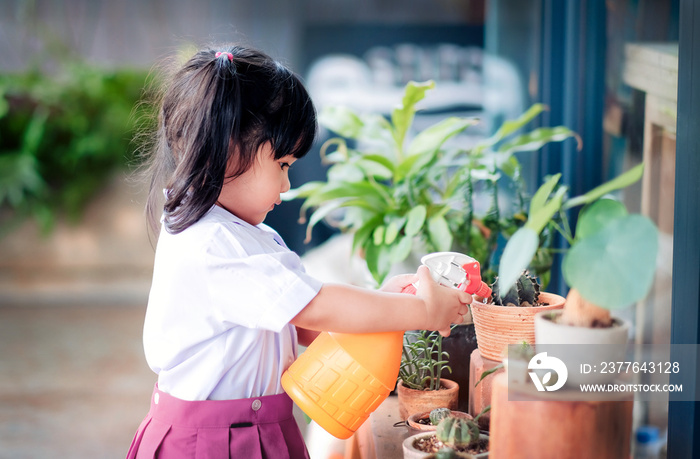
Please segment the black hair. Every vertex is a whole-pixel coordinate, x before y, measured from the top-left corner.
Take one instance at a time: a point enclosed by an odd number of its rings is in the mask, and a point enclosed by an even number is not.
[[[316,112],[310,97],[299,77],[286,67],[262,52],[244,46],[227,46],[203,49],[190,58],[173,76],[162,91],[156,138],[152,150],[147,172],[150,176],[150,190],[146,208],[151,228],[157,229],[160,210],[157,203],[162,201],[162,192],[166,190],[162,211],[164,228],[171,233],[179,233],[198,221],[217,201],[225,180],[233,179],[251,168],[259,148],[267,142],[271,144],[276,160],[288,155],[300,158],[309,152],[317,133]],[[235,153],[237,167],[233,175],[226,176],[227,166]]]

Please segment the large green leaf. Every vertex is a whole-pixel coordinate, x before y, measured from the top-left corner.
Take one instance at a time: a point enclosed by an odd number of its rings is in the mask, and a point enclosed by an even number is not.
[[[407,217],[407,222],[405,228],[405,233],[409,236],[413,236],[417,234],[423,226],[427,213],[426,207],[422,205],[419,205],[414,207],[408,212]]]
[[[426,155],[432,157],[445,141],[457,134],[463,131],[468,127],[475,124],[479,120],[467,118],[450,117],[439,122],[421,131],[411,142],[407,151],[407,155]]]
[[[359,136],[364,124],[361,118],[352,110],[343,106],[326,106],[321,112],[318,117],[319,124],[336,133],[344,137],[355,139]]]
[[[449,251],[452,246],[453,237],[451,232],[450,232],[448,224],[443,215],[436,215],[428,218],[428,231],[431,241],[438,251]]]
[[[645,297],[652,284],[656,267],[656,258],[658,247],[658,232],[655,226],[647,217],[635,214],[613,220],[602,229],[577,242],[565,256],[562,267],[565,279],[569,286],[577,289],[583,298],[599,306],[609,309],[615,309],[625,307]]]
[[[575,235],[576,240],[584,239],[602,229],[611,221],[626,216],[628,213],[625,207],[621,202],[611,199],[601,199],[583,208],[579,214]]]
[[[522,227],[515,232],[507,242],[500,260],[498,277],[499,287],[500,291],[508,291],[515,283],[523,270],[527,269],[538,247],[539,243],[538,233],[527,227]]]
[[[402,102],[392,112],[391,118],[394,129],[394,138],[399,149],[402,148],[404,139],[407,132],[413,122],[414,115],[416,111],[415,104],[425,97],[426,91],[435,87],[435,82],[431,80],[421,83],[411,81],[407,84]]]

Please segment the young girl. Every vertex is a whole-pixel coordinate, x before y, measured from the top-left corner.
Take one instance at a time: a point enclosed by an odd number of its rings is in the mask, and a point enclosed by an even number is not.
[[[150,163],[151,187],[147,208],[153,221],[162,213],[152,284],[144,326],[144,347],[148,364],[158,376],[149,412],[136,433],[127,458],[309,457],[292,412],[292,401],[281,388],[280,377],[296,358],[298,341],[307,346],[321,330],[340,332],[373,332],[431,328],[448,335],[450,324],[461,322],[472,296],[434,283],[426,269],[389,280],[379,292],[342,285],[325,285],[306,274],[298,256],[288,249],[277,233],[261,222],[280,200],[280,193],[289,190],[288,169],[311,148],[316,132],[315,108],[297,75],[261,52],[238,46],[201,50],[177,71],[162,96],[155,149]],[[419,287],[416,296],[397,293],[417,279]],[[155,204],[164,198],[162,209]]]

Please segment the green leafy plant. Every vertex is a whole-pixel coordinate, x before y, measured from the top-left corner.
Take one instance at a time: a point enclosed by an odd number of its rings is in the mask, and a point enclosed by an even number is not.
[[[556,214],[565,225],[554,225],[570,244],[562,264],[563,275],[571,289],[567,298],[562,319],[565,323],[582,326],[607,325],[611,323],[610,311],[627,306],[645,297],[651,287],[656,267],[656,258],[658,250],[658,230],[650,218],[637,214],[629,214],[623,203],[606,196],[612,192],[626,187],[642,178],[644,164],[641,164],[581,196],[565,199],[566,187],[558,186],[560,174],[550,177],[538,190],[531,201],[528,221],[511,238],[505,247],[500,266],[499,277],[504,288],[513,285],[520,271],[526,267],[537,250],[539,234],[545,226],[552,225]],[[579,213],[575,233],[571,232],[564,211],[578,206],[583,206]]]
[[[333,216],[339,229],[353,234],[353,251],[362,254],[375,281],[381,283],[392,265],[405,260],[413,250],[432,252],[452,250],[469,254],[481,263],[483,277],[490,282],[495,272],[496,260],[492,260],[500,235],[510,236],[527,220],[525,188],[515,152],[534,151],[548,143],[579,137],[566,127],[543,127],[520,133],[545,107],[540,104],[534,105],[516,120],[506,121],[493,135],[470,146],[448,141],[479,121],[474,118],[449,117],[419,132],[414,132],[413,121],[420,102],[435,84],[429,81],[424,83],[410,82],[406,87],[403,99],[393,110],[389,119],[377,113],[360,114],[344,107],[327,107],[319,114],[319,123],[338,135],[325,142],[321,149],[322,160],[330,165],[326,181],[309,182],[287,193],[285,199],[303,198],[301,221],[306,221],[306,214],[312,210],[307,223],[307,239],[316,223]],[[514,190],[514,208],[503,212],[498,205],[499,178],[509,178]],[[550,269],[552,257],[547,254],[547,234],[542,234],[541,250],[532,265],[539,276]],[[480,193],[491,203],[483,216],[476,213],[473,202]]]
[[[442,335],[435,331],[418,330],[418,331],[404,333],[404,342],[398,380],[402,381],[404,385],[412,389],[421,390],[438,390],[441,386],[441,376],[443,369],[451,373],[452,369],[448,364],[449,353],[442,350]]]
[[[79,217],[85,204],[103,184],[107,177],[133,160],[135,148],[131,143],[141,120],[148,120],[145,106],[138,105],[147,75],[145,71],[126,69],[113,70],[97,68],[69,56],[62,56],[50,73],[41,70],[38,66],[21,73],[0,75],[0,208],[4,209],[2,225],[6,231],[9,226],[27,217],[33,217],[47,233],[59,214],[66,214],[73,222]]]

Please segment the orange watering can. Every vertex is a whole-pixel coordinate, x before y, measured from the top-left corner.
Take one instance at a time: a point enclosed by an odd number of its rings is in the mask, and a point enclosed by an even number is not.
[[[349,438],[387,397],[395,386],[399,371],[403,344],[403,331],[354,334],[322,332],[284,373],[281,380],[284,390],[303,411],[330,434],[341,439]],[[420,261],[428,267],[434,280],[442,285],[460,289],[486,298],[492,291],[481,279],[479,263],[471,257],[456,252],[439,252],[424,256]],[[415,294],[416,287],[411,285],[404,289],[405,293]]]

